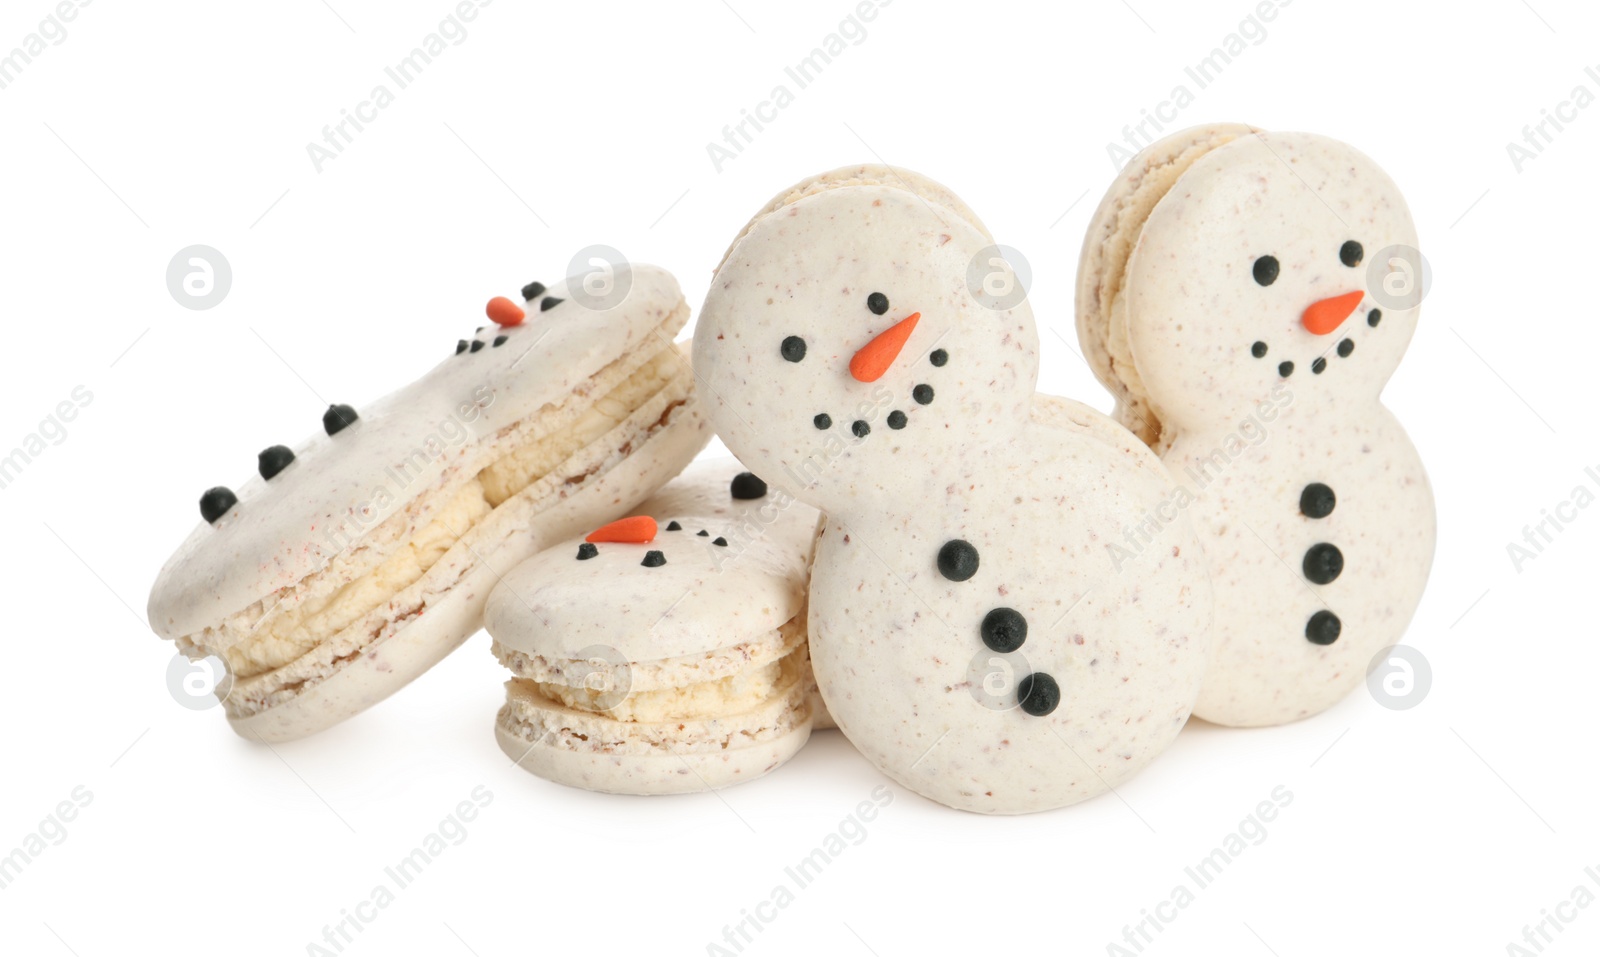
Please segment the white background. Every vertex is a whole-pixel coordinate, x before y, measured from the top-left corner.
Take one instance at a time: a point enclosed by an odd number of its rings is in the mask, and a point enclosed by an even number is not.
[[[1432,662],[1432,692],[1409,712],[1382,709],[1363,688],[1327,713],[1286,728],[1231,731],[1193,722],[1169,753],[1115,795],[1025,819],[986,819],[937,807],[902,789],[853,845],[744,949],[749,954],[1105,953],[1281,784],[1293,802],[1144,952],[1171,955],[1498,954],[1573,892],[1600,861],[1593,754],[1600,507],[1591,507],[1519,572],[1506,547],[1597,475],[1596,165],[1600,107],[1586,108],[1518,173],[1505,147],[1582,84],[1599,95],[1600,11],[1574,0],[1487,0],[1458,4],[1296,0],[1204,91],[1184,74],[1254,9],[1250,1],[895,2],[719,174],[706,151],[853,9],[849,1],[772,5],[746,0],[591,5],[496,2],[320,174],[305,151],[453,9],[449,0],[121,4],[98,0],[0,93],[0,313],[6,329],[0,452],[22,442],[80,384],[94,398],[0,495],[6,551],[0,856],[19,845],[80,785],[93,800],[0,895],[7,953],[303,954],[480,785],[494,797],[452,846],[344,949],[362,954],[705,953],[884,780],[835,733],[822,734],[779,773],[720,794],[645,800],[568,791],[511,768],[490,734],[503,677],[482,636],[385,704],[314,739],[269,750],[234,737],[219,712],[179,708],[163,678],[172,651],[141,620],[155,570],[193,525],[200,490],[245,479],[260,447],[313,433],[325,400],[362,404],[416,375],[477,323],[486,298],[561,275],[574,251],[597,242],[673,270],[696,305],[727,242],[772,192],[812,172],[877,159],[917,169],[954,188],[1032,267],[1047,390],[1110,406],[1075,350],[1071,296],[1081,231],[1114,172],[1105,145],[1186,82],[1197,97],[1172,126],[1227,120],[1335,135],[1381,162],[1407,193],[1435,279],[1414,344],[1385,396],[1422,451],[1439,498],[1439,559],[1408,640]],[[173,253],[197,242],[221,249],[234,270],[230,295],[209,312],[180,308],[164,282]],[[1546,954],[1588,954],[1600,946],[1600,905],[1577,910]],[[54,9],[47,0],[8,0],[0,14],[0,54]]]

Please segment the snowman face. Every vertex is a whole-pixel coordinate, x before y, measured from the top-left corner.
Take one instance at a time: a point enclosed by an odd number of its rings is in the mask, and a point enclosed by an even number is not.
[[[1415,329],[1418,295],[1396,296],[1406,280],[1407,263],[1391,253],[1396,246],[1413,252],[1418,239],[1396,185],[1364,155],[1336,141],[1307,134],[1257,134],[1231,142],[1196,162],[1152,212],[1129,264],[1125,295],[1130,343],[1142,379],[1162,420],[1178,425],[1231,423],[1286,386],[1296,407],[1335,408],[1341,399],[1375,399],[1398,363]]]
[[[759,218],[717,273],[700,316],[694,342],[694,364],[714,425],[729,449],[758,474],[804,501],[824,507],[899,485],[906,469],[922,475],[962,450],[1004,440],[1022,425],[1037,376],[1037,335],[1026,302],[1002,309],[969,291],[969,268],[975,259],[999,269],[980,253],[990,241],[960,215],[908,191],[888,186],[850,186],[812,195]]]

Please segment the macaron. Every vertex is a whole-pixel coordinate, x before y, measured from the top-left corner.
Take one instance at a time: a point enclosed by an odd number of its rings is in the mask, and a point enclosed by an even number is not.
[[[237,733],[270,743],[310,735],[369,708],[420,675],[477,630],[496,573],[573,534],[623,515],[682,469],[709,439],[683,350],[672,341],[690,314],[674,277],[658,267],[631,264],[611,301],[584,295],[578,281],[526,285],[520,298],[495,297],[465,337],[439,333],[436,367],[383,399],[328,407],[312,437],[291,445],[264,442],[255,476],[231,488],[213,487],[200,498],[201,522],[162,567],[151,591],[148,612],[152,629],[192,657],[219,656],[231,675],[224,710]]]
[[[698,463],[621,521],[565,542],[512,568],[490,595],[485,617],[495,656],[514,673],[495,725],[499,745],[521,768],[561,784],[614,794],[674,794],[716,789],[761,777],[789,760],[806,741],[813,727],[806,639],[806,580],[817,513],[729,461]]]

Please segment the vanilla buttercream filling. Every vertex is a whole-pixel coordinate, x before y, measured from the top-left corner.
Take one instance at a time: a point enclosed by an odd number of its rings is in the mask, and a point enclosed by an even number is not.
[[[682,686],[639,691],[617,686],[618,676],[601,676],[601,680],[577,687],[554,683],[535,683],[538,692],[546,698],[572,709],[600,714],[617,721],[650,723],[681,719],[703,720],[747,713],[790,687],[801,677],[805,654],[796,648],[777,660],[760,663],[721,678]]]

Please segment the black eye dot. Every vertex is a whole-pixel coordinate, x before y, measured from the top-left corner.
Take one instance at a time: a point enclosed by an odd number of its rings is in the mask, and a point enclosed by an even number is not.
[[[1252,345],[1251,350],[1253,356],[1257,358],[1263,357],[1267,354],[1268,348],[1266,342],[1258,341]]]
[[[790,362],[800,362],[806,355],[807,347],[804,339],[797,336],[788,336],[781,342],[780,351],[783,358]]]
[[[934,367],[942,367],[948,362],[948,355],[947,351],[942,349],[937,349],[930,353],[929,360]]]
[[[1381,310],[1374,308],[1368,313],[1367,322],[1370,327],[1376,327],[1381,320],[1382,316]]]
[[[1277,279],[1279,271],[1279,262],[1274,256],[1268,255],[1257,258],[1253,265],[1253,275],[1256,282],[1263,286],[1269,286]]]
[[[1362,245],[1358,241],[1351,240],[1346,242],[1340,247],[1339,254],[1341,262],[1348,267],[1354,267],[1360,264],[1363,258],[1364,252]]]
[[[1291,361],[1285,361],[1279,364],[1278,370],[1281,376],[1285,378],[1289,377],[1294,372],[1294,363]]]
[[[882,315],[886,313],[889,307],[889,302],[886,296],[880,292],[874,292],[869,295],[867,299],[867,305],[870,311],[877,315]]]
[[[820,430],[825,430],[831,428],[832,422],[831,417],[826,413],[819,413],[813,419],[813,423],[816,428]]]

